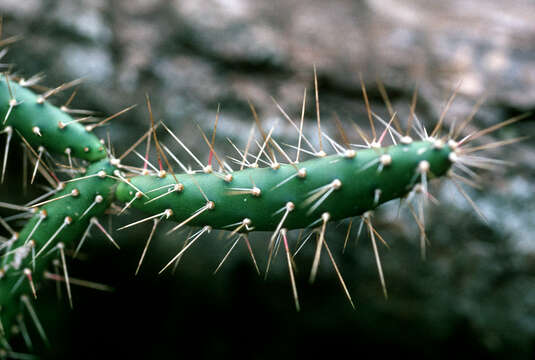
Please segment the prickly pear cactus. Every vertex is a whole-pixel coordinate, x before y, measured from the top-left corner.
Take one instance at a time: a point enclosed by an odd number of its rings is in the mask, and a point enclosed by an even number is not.
[[[412,115],[405,133],[390,126],[396,115],[388,122],[378,119],[385,126],[379,137],[375,132],[372,113],[368,108],[369,119],[373,134],[371,141],[358,130],[365,144],[355,146],[339,144],[319,129],[319,102],[316,88],[320,150],[316,150],[297,125],[283,112],[284,117],[299,131],[296,157],[290,157],[269,132],[267,136],[260,127],[262,141],[254,151],[248,147],[240,153],[239,169],[234,169],[217,154],[212,143],[202,134],[209,148],[209,163],[202,163],[171,130],[163,126],[200,168],[196,170],[185,166],[176,154],[158,140],[150,106],[151,128],[120,157],[116,157],[92,131],[130,108],[103,120],[94,121],[91,115],[77,118],[67,105],[58,108],[49,101],[51,97],[76,85],[75,81],[38,94],[31,89],[39,79],[24,80],[5,73],[0,79],[0,132],[7,136],[2,166],[3,181],[11,141],[21,140],[33,164],[32,183],[38,171],[54,188],[48,193],[23,206],[1,203],[5,207],[21,211],[26,223],[18,233],[5,219],[0,219],[9,236],[0,241],[0,358],[21,356],[10,346],[10,338],[19,332],[28,337],[19,315],[26,314],[35,325],[42,338],[46,341],[45,331],[31,302],[38,297],[43,278],[64,282],[72,305],[71,284],[66,262],[67,254],[76,255],[92,228],[98,228],[117,247],[117,243],[99,222],[99,217],[106,213],[122,214],[132,207],[147,213],[147,217],[124,226],[119,231],[150,220],[154,224],[138,265],[139,270],[158,224],[165,219],[176,222],[170,233],[186,226],[197,228],[177,254],[173,254],[161,272],[176,262],[189,247],[203,235],[213,230],[226,231],[237,238],[219,266],[225,261],[238,241],[244,238],[256,267],[259,271],[247,234],[254,231],[270,231],[266,273],[279,248],[283,248],[291,284],[291,291],[297,311],[300,307],[294,269],[294,254],[290,251],[291,229],[304,229],[309,233],[302,245],[315,235],[314,254],[310,278],[314,282],[322,254],[326,253],[332,263],[344,292],[352,306],[353,300],[325,238],[327,224],[348,218],[359,217],[361,230],[365,227],[371,240],[380,281],[385,297],[387,292],[376,239],[383,240],[372,224],[371,213],[382,204],[395,199],[406,202],[418,225],[423,256],[427,240],[425,235],[424,204],[431,198],[427,185],[430,179],[448,177],[458,185],[462,195],[467,196],[457,182],[473,183],[455,170],[472,177],[472,168],[485,168],[497,161],[473,154],[480,150],[505,145],[508,141],[473,147],[471,142],[521,118],[514,118],[456,140],[467,125],[470,118],[445,135],[441,134],[444,114],[430,134]],[[124,164],[123,159],[147,140],[145,156],[140,155],[142,167]],[[152,138],[159,161],[158,167],[150,164],[149,145]],[[63,181],[55,172],[55,167],[65,169],[77,175]],[[327,156],[320,144],[326,138],[336,153]],[[62,275],[53,274],[48,270],[54,260],[61,265]],[[176,174],[169,162],[175,162],[183,171]],[[307,160],[299,160],[300,151],[309,155]],[[216,157],[219,166],[216,170],[211,161]],[[301,148],[301,140],[306,140],[308,149]],[[413,129],[420,139],[409,136]],[[44,158],[58,159],[53,165]],[[83,162],[83,167],[76,163],[76,159]]]
[[[131,201],[133,206],[152,214],[168,212],[180,224],[196,213],[188,224],[194,226],[209,226],[215,229],[229,229],[246,221],[249,228],[259,231],[275,231],[279,224],[289,230],[309,227],[326,212],[333,221],[361,215],[385,202],[407,195],[424,176],[431,177],[445,176],[451,165],[450,156],[452,148],[441,140],[433,140],[415,142],[405,139],[406,143],[357,151],[346,149],[339,154],[318,158],[295,164],[244,170],[220,175],[208,174],[185,174],[178,176],[178,185],[172,176],[147,175],[131,178],[131,182],[139,191],[126,183],[119,184],[116,194],[118,199],[126,203]]]

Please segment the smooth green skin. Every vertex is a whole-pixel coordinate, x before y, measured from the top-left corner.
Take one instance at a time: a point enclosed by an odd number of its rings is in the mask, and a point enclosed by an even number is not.
[[[110,205],[113,199],[116,180],[110,177],[102,178],[98,176],[72,182],[67,184],[64,190],[57,193],[56,197],[68,194],[75,188],[79,190],[79,197],[69,197],[43,205],[39,210],[46,210],[48,215],[41,223],[31,237],[36,243],[35,253],[40,250],[63,223],[66,216],[70,216],[73,220],[71,224],[66,226],[37,259],[33,271],[32,266],[32,255],[27,256],[18,270],[11,267],[8,268],[4,277],[0,279],[0,319],[8,337],[10,328],[13,323],[15,317],[20,310],[19,301],[21,295],[26,294],[33,298],[28,280],[24,279],[22,283],[14,293],[12,290],[15,284],[23,276],[22,269],[27,268],[32,269],[32,276],[36,286],[40,283],[43,274],[52,259],[57,257],[57,249],[53,256],[45,254],[50,250],[54,249],[58,242],[62,242],[68,246],[81,238],[89,223],[91,218],[101,216]],[[20,233],[18,239],[10,249],[15,249],[23,245],[39,219],[38,212],[27,223]],[[95,174],[102,170],[111,176],[115,169],[106,158],[89,166],[84,176]],[[102,202],[96,205],[81,219],[80,218],[83,213],[93,202],[98,193],[104,198]],[[10,264],[13,259],[13,254],[0,259],[0,265]]]
[[[168,174],[164,179],[154,176],[138,176],[131,179],[131,183],[148,196],[134,201],[131,205],[150,214],[157,214],[172,208],[174,220],[182,222],[207,203],[197,187],[200,186],[208,198],[215,203],[215,208],[205,212],[188,223],[193,226],[209,225],[213,228],[231,230],[238,226],[228,227],[228,225],[241,222],[245,218],[250,218],[255,230],[274,231],[283,216],[285,210],[273,215],[290,201],[295,204],[295,209],[290,212],[283,226],[288,229],[303,228],[318,220],[323,212],[328,212],[332,221],[363,214],[385,202],[406,195],[420,179],[416,169],[420,161],[427,160],[430,164],[430,178],[444,175],[451,166],[448,156],[452,150],[447,145],[436,150],[431,142],[421,141],[406,145],[402,144],[383,148],[360,150],[354,158],[344,158],[341,154],[314,159],[297,164],[299,168],[306,168],[307,174],[306,178],[295,177],[276,189],[277,184],[297,172],[292,165],[283,165],[277,170],[269,168],[248,169],[232,173],[233,179],[231,184],[212,174],[176,175],[185,188],[181,193],[174,192],[146,205],[148,200],[165,193],[166,189],[150,192],[152,190],[168,184],[175,184],[174,178]],[[313,190],[330,183],[337,178],[342,182],[342,188],[333,191],[323,203],[313,212],[308,215],[308,211],[315,202],[303,205]],[[127,202],[132,200],[137,190],[125,183],[120,183],[115,194],[119,200]],[[250,194],[232,195],[230,188],[252,188],[254,183],[261,191],[259,198]],[[366,165],[378,158],[382,154],[390,154],[392,158],[391,164],[378,171],[379,162],[363,170]],[[376,188],[382,190],[378,204],[374,204],[374,196]]]
[[[93,162],[105,158],[107,154],[103,146],[95,135],[87,131],[84,126],[79,123],[72,123],[62,129],[57,125],[61,122],[67,124],[74,120],[71,116],[46,101],[40,104],[37,101],[38,97],[35,93],[10,79],[9,84],[14,97],[19,104],[14,106],[6,122],[4,120],[9,109],[10,93],[4,75],[0,80],[0,131],[9,125],[22,135],[32,147],[37,148],[42,145],[49,153],[64,154],[67,148],[71,148],[71,156]],[[42,136],[38,136],[32,130],[34,126],[38,127]]]

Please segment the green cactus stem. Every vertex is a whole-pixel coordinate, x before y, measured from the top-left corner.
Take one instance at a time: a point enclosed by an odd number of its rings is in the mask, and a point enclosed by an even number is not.
[[[36,286],[40,281],[50,262],[50,257],[46,255],[51,251],[56,251],[81,239],[88,226],[96,221],[96,217],[101,216],[110,205],[113,199],[116,180],[113,176],[115,169],[108,160],[101,160],[88,167],[86,174],[65,184],[64,189],[58,192],[55,197],[40,206],[31,209],[36,213],[27,223],[20,233],[14,234],[9,244],[2,244],[7,246],[7,251],[0,259],[0,315],[1,327],[8,338],[11,326],[21,307],[17,304],[22,294],[36,293]]]
[[[252,168],[217,176],[213,174],[177,174],[178,184],[173,176],[162,174],[137,176],[130,179],[130,183],[120,183],[116,192],[117,198],[150,214],[164,214],[179,222],[186,222],[193,226],[209,226],[215,229],[230,229],[244,223],[248,226],[242,230],[250,229],[273,232],[282,223],[286,229],[305,228],[319,219],[323,213],[328,212],[332,221],[363,214],[390,200],[407,195],[422,178],[438,177],[446,174],[451,165],[450,157],[453,153],[451,147],[440,140],[431,140],[405,143],[381,148],[372,148],[358,151],[348,150],[342,154],[317,158],[296,164],[288,164],[275,168]]]
[[[17,131],[34,149],[42,146],[51,153],[58,154],[63,154],[93,162],[105,158],[107,154],[100,140],[66,112],[48,102],[45,96],[39,95],[22,85],[23,81],[17,82],[4,75],[0,77],[0,130]]]

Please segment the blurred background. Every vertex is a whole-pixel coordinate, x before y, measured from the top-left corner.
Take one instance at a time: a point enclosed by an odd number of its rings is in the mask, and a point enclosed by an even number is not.
[[[272,101],[273,96],[293,118],[298,119],[304,88],[313,99],[313,66],[317,66],[323,130],[340,140],[333,118],[338,115],[351,140],[358,141],[351,120],[367,130],[367,119],[358,74],[362,74],[374,112],[385,118],[389,117],[376,80],[382,81],[400,118],[406,121],[414,88],[418,89],[417,115],[429,127],[434,125],[453,90],[459,85],[457,96],[445,120],[447,124],[466,118],[480,98],[486,101],[475,116],[471,131],[535,109],[535,2],[524,0],[500,1],[454,0],[443,2],[388,0],[337,1],[307,0],[248,1],[244,0],[1,0],[0,13],[4,19],[4,36],[20,34],[25,38],[12,46],[7,58],[21,74],[46,73],[45,85],[52,86],[84,76],[73,106],[111,114],[135,103],[139,106],[98,132],[104,138],[108,136],[119,155],[150,127],[144,97],[149,93],[156,119],[162,119],[204,160],[208,151],[196,127],[196,122],[210,135],[218,105],[221,109],[216,146],[217,152],[235,155],[226,138],[244,148],[253,119],[247,101],[255,105],[265,130],[276,124],[274,135],[281,142],[296,143],[297,133],[285,122]],[[114,286],[115,292],[103,293],[78,287],[74,293],[74,311],[68,308],[65,293],[58,299],[54,283],[40,291],[38,308],[52,345],[49,349],[37,342],[35,352],[46,358],[177,358],[193,352],[196,357],[243,357],[264,359],[317,356],[321,349],[331,356],[405,355],[440,358],[533,358],[535,350],[535,201],[535,148],[532,138],[492,153],[495,157],[510,160],[514,165],[483,174],[482,191],[466,189],[489,221],[486,225],[451,184],[433,184],[432,192],[442,204],[428,207],[426,220],[430,244],[427,261],[420,260],[418,231],[407,210],[397,219],[397,204],[384,205],[373,221],[391,248],[380,248],[390,299],[383,298],[369,239],[365,234],[357,242],[355,228],[344,256],[341,252],[348,222],[329,226],[327,237],[358,309],[352,310],[325,255],[318,280],[313,286],[306,283],[314,249],[306,247],[296,258],[298,290],[303,311],[295,312],[285,258],[280,253],[266,282],[256,274],[244,245],[238,246],[217,275],[211,275],[228,248],[228,239],[217,235],[204,238],[185,255],[175,274],[156,274],[179,249],[188,231],[168,237],[160,227],[139,275],[133,276],[151,224],[113,233],[123,250],[117,253],[99,233],[89,240],[82,260],[70,261],[70,275]],[[14,146],[9,162],[8,181],[0,189],[2,201],[22,203],[39,194],[36,189],[21,193],[21,150]],[[533,117],[493,135],[490,141],[534,134],[535,123]],[[251,237],[261,270],[265,268],[268,233]],[[314,103],[308,101],[305,133],[316,140]],[[127,216],[112,219],[112,229],[144,216],[133,210]],[[160,141],[172,146],[171,138],[160,131]],[[141,161],[130,156],[128,163],[139,166]],[[53,99],[61,105],[68,93]]]

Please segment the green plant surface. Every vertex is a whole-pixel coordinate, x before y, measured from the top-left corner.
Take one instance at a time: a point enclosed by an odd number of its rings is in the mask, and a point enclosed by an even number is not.
[[[231,177],[224,178],[213,174],[184,174],[176,175],[181,187],[176,186],[176,178],[168,174],[163,177],[156,175],[137,176],[130,179],[131,184],[121,183],[117,188],[117,198],[124,202],[133,201],[131,205],[150,214],[160,214],[171,208],[173,219],[182,223],[211,200],[214,206],[190,221],[188,225],[197,226],[208,225],[215,229],[233,230],[231,224],[239,224],[245,219],[251,220],[247,227],[263,231],[274,231],[285,215],[284,227],[288,229],[304,228],[314,223],[324,212],[328,212],[332,221],[363,214],[385,202],[404,196],[422,179],[422,173],[429,177],[439,177],[445,175],[451,165],[449,158],[452,149],[439,140],[429,140],[378,148],[373,148],[317,158],[293,165],[285,164],[277,168],[252,168],[230,173]],[[294,205],[286,215],[285,210],[288,202]],[[146,196],[141,196],[135,189],[139,189]]]
[[[50,153],[63,154],[93,162],[105,158],[106,154],[104,147],[98,138],[85,127],[74,119],[66,112],[48,102],[43,95],[39,95],[12,79],[7,79],[4,74],[0,79],[0,130],[12,129],[19,134],[35,149],[42,146]]]
[[[0,272],[0,319],[7,338],[10,334],[10,330],[15,317],[20,311],[19,300],[22,294],[37,294],[38,288],[43,277],[43,272],[48,268],[52,258],[50,252],[57,253],[60,248],[74,244],[81,239],[93,218],[102,216],[113,200],[116,179],[112,176],[115,169],[106,158],[89,166],[86,173],[73,181],[66,183],[64,189],[60,191],[50,200],[41,206],[32,208],[35,214],[26,224],[19,233],[14,234],[7,247],[7,251],[0,260],[1,267]]]

